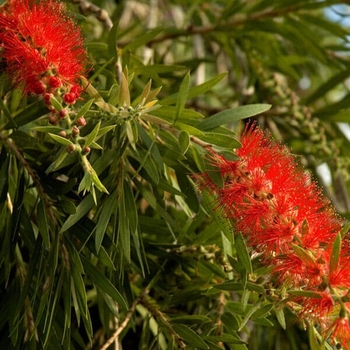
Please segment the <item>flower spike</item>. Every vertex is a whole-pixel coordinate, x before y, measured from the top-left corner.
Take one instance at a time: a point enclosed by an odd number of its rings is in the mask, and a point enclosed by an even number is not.
[[[332,339],[341,343],[346,349],[350,349],[350,329],[347,317],[349,313],[342,300],[350,286],[350,247],[345,239],[341,244],[335,243],[342,226],[342,221],[333,208],[329,200],[324,197],[320,189],[310,176],[298,163],[287,147],[273,140],[270,135],[254,125],[248,124],[240,139],[242,147],[235,151],[240,160],[229,160],[214,151],[210,152],[210,163],[222,174],[223,186],[216,185],[207,173],[197,175],[200,189],[208,190],[216,197],[217,207],[222,209],[223,214],[232,221],[234,229],[244,237],[248,245],[258,253],[261,262],[265,265],[271,267],[272,277],[277,288],[297,291],[289,296],[290,305],[301,318],[319,324],[324,337],[329,337],[329,329],[333,329]]]
[[[80,93],[72,95],[71,90],[79,91],[80,77],[85,75],[86,71],[87,54],[83,46],[83,41],[80,30],[68,15],[64,4],[57,0],[38,1],[34,0],[8,0],[6,4],[0,8],[0,41],[1,49],[0,54],[7,66],[7,72],[16,86],[22,86],[25,93],[31,93],[39,95],[54,93],[61,89],[60,93],[70,93],[69,103],[73,103],[79,97]]]

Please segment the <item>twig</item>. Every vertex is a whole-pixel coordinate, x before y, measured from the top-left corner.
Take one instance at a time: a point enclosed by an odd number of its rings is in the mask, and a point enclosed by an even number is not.
[[[101,350],[105,350],[117,339],[120,334],[126,327],[130,321],[134,313],[137,306],[141,301],[142,297],[142,294],[141,296],[135,299],[132,305],[128,311],[123,322],[120,324],[112,335],[100,349]]]
[[[16,157],[22,165],[27,171],[33,182],[38,192],[40,198],[44,201],[46,209],[51,219],[55,224],[56,222],[56,218],[51,208],[51,204],[47,197],[47,196],[39,178],[36,173],[34,169],[32,169],[28,162],[26,160],[23,156],[20,151],[15,144],[13,140],[12,142],[9,138],[2,136],[0,133],[0,141],[4,142],[10,150],[14,153]]]
[[[280,9],[270,9],[249,15],[235,18],[228,22],[223,25],[220,24],[203,26],[198,27],[194,26],[190,26],[184,29],[176,31],[172,30],[168,33],[163,34],[156,37],[148,42],[148,46],[162,42],[167,40],[171,40],[183,36],[189,37],[187,36],[201,35],[209,33],[218,32],[226,32],[247,23],[270,18],[274,18],[294,11],[303,10],[297,5],[293,5],[288,7]],[[126,46],[130,42],[129,41],[125,42],[119,42],[118,45],[120,47]]]
[[[79,4],[80,11],[84,14],[88,12],[93,13],[98,20],[103,23],[107,28],[109,30],[113,27],[113,23],[107,11],[98,7],[90,2],[91,1],[83,0],[72,0],[73,3]]]
[[[145,294],[141,297],[141,304],[145,306],[150,313],[156,318],[161,319],[162,323],[165,324],[170,334],[174,337],[175,341],[180,349],[184,349],[187,347],[186,346],[182,339],[174,330],[171,324],[165,315],[153,305],[152,304],[149,300]]]

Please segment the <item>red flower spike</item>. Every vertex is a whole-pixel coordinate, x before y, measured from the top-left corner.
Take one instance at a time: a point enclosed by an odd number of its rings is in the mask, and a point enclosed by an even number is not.
[[[260,262],[272,268],[276,287],[279,285],[296,290],[311,292],[310,296],[295,298],[291,302],[300,318],[305,318],[319,322],[325,336],[333,324],[334,338],[349,350],[350,328],[341,316],[335,321],[335,313],[339,311],[338,299],[345,295],[350,287],[350,245],[347,239],[343,240],[336,270],[330,272],[330,261],[332,257],[332,247],[337,234],[341,230],[342,222],[309,174],[297,164],[295,158],[286,147],[272,140],[269,135],[253,125],[248,125],[241,138],[242,147],[236,150],[236,155],[241,159],[230,161],[211,150],[210,161],[212,166],[217,168],[223,179],[223,187],[217,186],[206,173],[196,175],[200,188],[210,191],[217,197],[217,205],[228,219],[232,219],[234,229],[245,237],[247,244],[260,254]]]
[[[334,303],[332,296],[328,292],[324,292],[316,293],[313,297],[298,297],[292,300],[293,302],[302,306],[301,316],[305,317],[320,318],[328,315],[333,311]]]
[[[43,94],[46,90],[46,85],[50,88],[49,92],[53,92],[63,84],[68,91],[70,86],[78,84],[81,76],[85,75],[85,66],[87,59],[80,30],[67,14],[65,5],[57,0],[38,1],[34,0],[9,0],[0,10],[0,42],[2,49],[1,56],[6,61],[8,74],[16,84],[22,84],[26,93]]]
[[[332,333],[331,337],[334,343],[339,344],[345,349],[350,349],[350,328],[349,321],[347,317],[341,317],[337,319],[336,319],[332,325],[329,331]]]

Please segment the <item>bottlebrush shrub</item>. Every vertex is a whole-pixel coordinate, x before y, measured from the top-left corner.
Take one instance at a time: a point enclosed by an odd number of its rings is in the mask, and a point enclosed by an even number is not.
[[[268,102],[242,105],[242,101],[267,101],[263,84],[255,84],[253,97],[245,86],[254,82],[254,66],[244,59],[257,53],[268,70],[281,62],[280,71],[297,74],[297,65],[307,62],[334,63],[333,70],[327,66],[327,76],[334,82],[341,82],[339,55],[333,53],[329,42],[344,43],[344,53],[347,41],[334,38],[303,43],[313,32],[303,22],[312,16],[315,0],[300,0],[297,7],[281,2],[215,2],[214,8],[207,0],[199,0],[187,11],[185,2],[157,1],[125,1],[110,15],[91,1],[72,1],[66,5],[58,0],[9,0],[0,7],[0,63],[1,67],[0,106],[0,341],[1,349],[107,349],[111,346],[127,349],[209,349],[258,350],[290,337],[280,346],[310,342],[312,350],[332,347],[333,343],[349,349],[349,243],[346,229],[310,176],[299,166],[287,148],[275,142],[260,129],[249,125],[240,139],[231,126],[243,125],[242,119],[258,116],[262,119],[271,106]],[[148,30],[154,19],[163,17],[165,27],[172,17],[189,22],[161,33],[164,26]],[[321,23],[323,36],[326,29],[342,33],[338,26],[317,20],[321,9],[317,5],[312,24]],[[275,111],[302,110],[299,100],[289,91],[290,101]],[[161,6],[149,20],[138,19],[147,6]],[[331,135],[313,135],[315,141],[324,146]],[[76,5],[86,12],[86,18],[68,11]],[[233,74],[214,73],[226,63]],[[113,8],[114,1],[98,0],[98,5]],[[331,84],[327,83],[312,98],[328,92]],[[305,48],[310,46],[313,60],[304,60]],[[273,45],[267,45],[276,27],[278,31]],[[263,30],[256,36],[254,27],[261,22]],[[86,32],[86,50],[83,43],[81,28]],[[330,109],[345,108],[340,102]],[[76,17],[82,19],[82,28],[75,21]],[[280,26],[289,24],[288,30],[282,31]],[[209,52],[203,56],[199,45]],[[299,324],[310,330],[307,335]],[[266,327],[274,327],[274,332],[266,331]],[[198,76],[192,80],[191,69]],[[310,34],[300,35],[301,28]],[[125,12],[137,9],[135,15]],[[325,48],[314,48],[326,42]],[[290,52],[294,37],[297,41]],[[319,59],[322,52],[329,56]],[[346,65],[345,78],[350,74]],[[276,52],[284,54],[276,59]]]
[[[209,171],[199,175],[200,188],[211,192],[215,197],[217,202],[216,206],[221,209],[224,216],[232,221],[235,232],[242,235],[261,263],[270,268],[271,274],[268,278],[277,292],[286,291],[283,301],[294,310],[300,319],[310,324],[318,324],[321,334],[326,338],[331,337],[333,342],[341,344],[346,349],[350,347],[348,290],[350,285],[350,248],[346,231],[342,232],[342,221],[311,177],[297,162],[286,147],[272,140],[268,133],[253,125],[248,125],[241,138],[242,147],[235,152],[239,160],[229,160],[214,151],[210,152],[210,164],[219,171],[222,177],[222,185],[213,180]]]

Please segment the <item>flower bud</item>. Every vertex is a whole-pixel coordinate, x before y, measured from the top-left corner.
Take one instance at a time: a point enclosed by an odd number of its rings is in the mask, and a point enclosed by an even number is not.
[[[53,94],[51,93],[45,93],[44,96],[44,101],[46,105],[51,105],[51,99],[53,96]]]
[[[86,121],[84,117],[81,117],[77,119],[77,125],[82,127],[86,125]]]
[[[76,152],[76,145],[72,144],[70,144],[67,148],[67,152],[70,153],[74,152],[75,150]]]
[[[43,94],[46,90],[46,88],[45,84],[41,81],[37,81],[33,83],[31,87],[33,92],[38,95],[39,95]]]
[[[80,131],[78,127],[77,126],[73,126],[72,129],[72,135],[74,136],[78,136],[80,133]]]
[[[57,88],[61,87],[62,83],[60,78],[56,76],[51,76],[49,79],[49,86],[52,88]]]
[[[50,124],[55,125],[58,123],[58,119],[56,115],[52,114],[51,114],[48,119]]]
[[[82,153],[84,155],[89,154],[91,152],[91,148],[87,146],[85,146],[84,148],[83,146]]]
[[[74,104],[76,101],[76,97],[74,93],[66,93],[63,97],[64,102],[67,104]]]
[[[62,109],[59,113],[60,118],[64,119],[69,113],[67,109]]]

